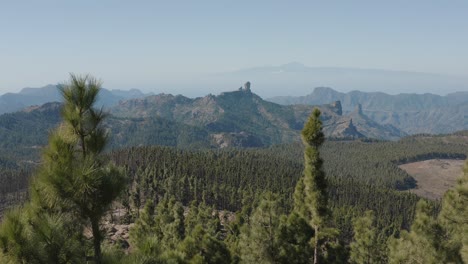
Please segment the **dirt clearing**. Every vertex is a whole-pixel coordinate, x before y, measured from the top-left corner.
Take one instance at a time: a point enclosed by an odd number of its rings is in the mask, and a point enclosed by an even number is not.
[[[465,160],[441,159],[432,159],[428,160],[400,165],[399,167],[404,170],[413,177],[417,182],[417,187],[411,190],[411,192],[423,197],[434,200],[442,198],[443,194],[449,189],[456,185],[456,181],[462,174]]]

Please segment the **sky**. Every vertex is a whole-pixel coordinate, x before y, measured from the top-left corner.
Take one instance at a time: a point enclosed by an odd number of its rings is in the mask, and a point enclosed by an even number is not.
[[[0,1],[0,94],[19,91],[22,87],[38,87],[67,80],[69,73],[89,73],[103,80],[104,86],[114,89],[138,88],[144,91],[164,92],[177,84],[183,84],[184,89],[198,89],[189,85],[214,73],[236,71],[242,69],[261,66],[275,66],[297,61],[311,67],[343,67],[423,72],[468,77],[468,1],[438,1],[434,0],[390,1],[241,1],[203,1],[157,1],[79,0],[6,1]],[[233,88],[241,84],[237,82],[232,84]]]

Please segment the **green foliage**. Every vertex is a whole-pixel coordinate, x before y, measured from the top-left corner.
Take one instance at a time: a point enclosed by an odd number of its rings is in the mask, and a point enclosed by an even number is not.
[[[212,264],[219,263],[230,263],[231,259],[230,253],[224,242],[217,239],[206,232],[202,225],[203,224],[197,224],[194,228],[190,234],[182,242],[178,248],[179,251],[184,255],[187,262],[190,263],[208,263]]]
[[[314,263],[318,263],[319,259],[326,253],[324,249],[327,240],[332,237],[335,230],[329,227],[330,213],[328,202],[327,184],[322,167],[323,161],[320,157],[319,148],[323,143],[325,139],[322,130],[320,116],[320,112],[316,107],[302,130],[302,139],[305,146],[304,155],[304,175],[298,182],[294,195],[294,211],[306,221],[314,230],[314,238],[312,242],[314,249]]]
[[[437,201],[418,206],[417,215],[410,232],[399,230],[409,228],[413,220],[415,204],[420,199],[413,194],[397,191],[415,186],[412,178],[398,168],[397,164],[427,158],[465,158],[467,144],[457,135],[442,137],[417,136],[394,142],[324,142],[319,111],[314,111],[302,133],[304,147],[296,144],[246,150],[184,150],[162,147],[133,147],[102,155],[107,141],[104,126],[117,136],[110,147],[147,143],[190,147],[209,147],[204,129],[181,131],[187,127],[158,118],[128,120],[115,118],[105,121],[103,112],[91,108],[99,86],[97,80],[73,76],[69,84],[62,87],[62,92],[67,100],[63,108],[64,123],[51,135],[40,167],[31,187],[31,202],[6,216],[0,228],[0,262],[55,263],[82,262],[92,246],[98,256],[103,236],[100,224],[110,205],[124,186],[123,171],[128,175],[130,183],[122,203],[137,221],[131,232],[131,242],[134,250],[128,257],[119,249],[104,248],[102,263],[224,263],[228,262],[305,263],[316,257],[320,262],[341,263],[347,261],[349,243],[352,262],[359,263],[381,263],[386,261],[383,245],[387,237],[393,234],[400,238],[390,240],[390,261],[408,263],[414,261],[458,263],[467,258],[466,222],[466,174],[457,187],[443,198],[441,215],[435,219]],[[0,200],[21,200],[13,195],[27,184],[29,171],[35,166],[24,167],[25,161],[19,162],[16,155],[25,159],[29,156],[17,150],[10,156],[0,154]],[[236,116],[224,116],[209,128],[224,125],[257,133],[257,120],[266,129],[270,121],[255,117],[253,123],[242,124]],[[263,145],[281,141],[276,131],[265,131]],[[219,218],[218,209],[237,211],[235,221]],[[93,246],[82,236],[84,227],[90,227],[93,233]],[[373,220],[371,215],[351,221],[371,208],[378,217]],[[194,137],[201,140],[190,146]],[[145,208],[139,214],[141,205],[146,203]],[[247,98],[239,98],[248,106]],[[313,254],[315,248],[321,254]],[[401,252],[409,248],[409,254]]]
[[[278,246],[279,262],[282,263],[295,263],[299,264],[304,263],[308,263],[313,257],[313,248],[309,242],[314,235],[314,231],[306,221],[295,213],[293,213],[288,216],[282,216],[280,220],[279,232],[278,236],[280,242]]]
[[[185,217],[185,231],[188,235],[192,233],[196,226],[201,226],[205,232],[214,237],[219,237],[221,230],[221,225],[220,220],[214,208],[209,206],[203,202],[197,205],[195,201],[193,201],[190,206],[187,214]]]
[[[44,164],[32,185],[32,202],[47,207],[51,210],[73,211],[77,219],[81,219],[84,226],[89,222],[93,234],[94,246],[94,257],[96,262],[100,264],[101,254],[100,245],[103,239],[99,225],[100,220],[106,212],[111,203],[122,191],[125,183],[123,175],[116,166],[105,164],[98,155],[103,151],[107,141],[107,136],[102,124],[105,115],[102,111],[96,111],[93,107],[100,89],[100,82],[89,76],[76,76],[71,74],[70,83],[61,86],[60,90],[65,101],[62,112],[64,122],[51,137],[49,141],[49,145],[44,154]]]
[[[364,216],[357,218],[353,221],[354,237],[354,241],[350,245],[351,250],[350,255],[350,262],[355,263],[382,263],[383,261],[380,256],[384,255],[379,247],[377,237],[377,231],[373,224],[374,220],[374,215],[373,211],[366,211]]]
[[[321,111],[317,108],[315,108],[312,113],[308,120],[305,124],[303,129],[301,133],[303,143],[306,145],[312,146],[316,148],[320,147],[323,143],[325,141],[325,137],[322,131],[322,120],[321,122],[320,117]]]
[[[389,263],[463,263],[467,262],[468,253],[467,249],[468,245],[467,236],[468,232],[467,197],[468,197],[467,178],[468,172],[465,165],[465,174],[458,180],[458,184],[444,195],[442,202],[442,208],[437,218],[433,218],[434,210],[426,201],[420,201],[417,207],[416,216],[410,232],[403,231],[400,238],[390,238],[389,243]]]
[[[157,214],[155,220],[156,231],[159,240],[163,246],[163,249],[173,249],[184,239],[185,235],[184,217],[183,214],[184,210],[181,203],[177,202],[173,199],[164,200],[159,203],[157,207]]]
[[[441,211],[439,217],[440,224],[444,227],[446,234],[445,240],[449,255],[451,261],[461,261],[468,262],[468,159],[465,165],[464,174],[458,181],[457,185],[446,193],[443,198]]]
[[[402,231],[400,239],[390,238],[389,243],[389,263],[447,263],[445,251],[442,247],[442,230],[432,215],[434,210],[428,203],[421,199],[417,206],[416,216],[410,232]]]
[[[14,209],[7,214],[0,228],[0,248],[2,249],[4,256],[0,256],[1,263],[16,263],[20,262],[31,263],[81,263],[83,259],[84,253],[83,246],[80,242],[82,239],[82,230],[73,220],[69,214],[59,213],[50,214],[27,205],[27,207]]]
[[[120,166],[125,166],[132,185],[127,188],[132,198],[134,193],[142,204],[147,200],[157,201],[163,196],[174,197],[185,205],[189,205],[194,199],[198,203],[204,200],[209,205],[219,209],[243,212],[228,229],[237,235],[240,225],[249,221],[249,213],[255,206],[255,201],[263,191],[270,191],[279,195],[281,205],[288,214],[293,206],[293,191],[298,178],[304,172],[300,161],[291,159],[300,156],[295,154],[287,155],[289,147],[282,148],[239,150],[214,150],[190,151],[164,147],[143,147],[120,150],[112,153],[109,158]],[[329,207],[333,212],[333,219],[340,231],[340,240],[350,243],[353,237],[351,218],[362,214],[367,210],[373,210],[378,216],[375,225],[378,230],[385,230],[385,236],[389,236],[403,228],[408,230],[414,216],[414,209],[419,197],[413,194],[366,184],[367,179],[356,178],[353,173],[346,178],[335,178],[335,174],[327,174],[329,199]],[[340,166],[340,162],[326,159],[325,166]],[[342,169],[354,171],[360,175],[365,175],[360,168],[346,167]],[[347,151],[348,146],[353,147],[354,143],[341,146],[343,151]],[[321,153],[329,151],[326,143],[321,149]],[[382,178],[369,174],[369,179]],[[301,151],[300,146],[296,146],[295,151]],[[355,144],[372,144],[360,142]]]
[[[217,238],[219,227],[219,219],[217,214],[214,214],[212,209],[204,204],[196,205],[192,203],[186,216],[184,216],[184,210],[180,203],[172,199],[162,199],[155,208],[150,201],[145,206],[145,208],[136,222],[130,233],[133,245],[136,249],[134,258],[138,258],[147,263],[223,263],[230,262],[231,256],[229,251],[225,243]]]
[[[62,256],[61,250],[68,251],[67,243],[62,241],[66,239],[81,245],[81,250],[85,250],[82,245],[84,241],[81,235],[85,226],[90,226],[93,234],[94,262],[101,263],[101,243],[103,239],[100,228],[101,219],[107,211],[112,201],[118,196],[125,186],[124,177],[120,170],[115,166],[106,164],[100,155],[104,148],[107,141],[107,136],[102,126],[105,114],[92,108],[100,89],[100,82],[89,76],[81,77],[71,74],[70,83],[63,85],[60,89],[65,100],[62,114],[64,121],[50,137],[49,144],[44,152],[43,161],[30,187],[31,201],[25,208],[11,217],[24,219],[26,229],[31,231],[24,234],[24,243],[19,241],[18,245],[27,247],[28,241],[32,241],[36,244],[45,244],[45,253],[38,253],[38,256],[51,256],[47,263],[67,263],[75,253],[71,248],[72,253]],[[14,251],[8,250],[8,256],[15,256]],[[21,255],[16,254],[16,258],[20,261]]]
[[[465,173],[458,181],[457,185],[451,190],[447,191],[442,200],[441,210],[437,218],[432,217],[434,210],[426,201],[420,201],[417,207],[415,219],[410,232],[403,231],[400,238],[389,238],[389,263],[465,263],[467,260],[467,243],[468,225],[467,221],[468,217],[467,212],[468,190],[467,186],[468,172],[465,164]]]
[[[152,201],[148,200],[146,203],[144,208],[139,217],[136,221],[131,233],[130,234],[132,243],[138,248],[143,248],[145,243],[147,243],[147,239],[148,235],[154,233],[155,223],[154,214],[155,216],[155,207]]]
[[[271,193],[265,193],[258,206],[252,214],[249,225],[245,225],[241,230],[239,245],[241,256],[241,263],[277,263],[280,257],[277,249],[279,244],[279,236],[280,216],[282,213],[282,209],[278,202],[278,197]]]

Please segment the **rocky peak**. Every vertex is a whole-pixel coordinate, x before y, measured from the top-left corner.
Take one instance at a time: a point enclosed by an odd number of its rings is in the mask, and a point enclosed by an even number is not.
[[[356,126],[353,123],[352,117],[349,121],[348,125],[343,129],[342,134],[341,136],[347,138],[364,138],[365,136],[357,130]]]
[[[240,91],[251,92],[250,85],[251,87],[251,83],[248,81],[242,86],[244,87],[240,87],[239,90]]]
[[[334,112],[339,115],[342,115],[342,106],[340,101],[336,101],[330,104]]]
[[[360,115],[363,115],[362,106],[361,104],[358,104],[355,109],[354,112]]]

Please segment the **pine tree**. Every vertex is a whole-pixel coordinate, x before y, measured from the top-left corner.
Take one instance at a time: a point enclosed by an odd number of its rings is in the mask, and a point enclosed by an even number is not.
[[[323,161],[320,157],[319,148],[325,140],[322,130],[322,123],[320,119],[320,110],[315,108],[305,125],[301,133],[303,144],[305,145],[304,156],[304,173],[297,183],[294,195],[294,208],[295,212],[305,219],[310,226],[314,229],[314,241],[312,242],[314,247],[314,256],[313,263],[318,263],[321,245],[320,241],[328,236],[328,234],[334,232],[326,226],[330,214],[327,205],[328,201],[327,186],[325,175],[322,168]]]
[[[264,194],[258,207],[254,211],[250,220],[250,225],[244,225],[241,230],[239,245],[241,256],[241,263],[277,263],[279,258],[278,246],[279,230],[280,218],[282,210],[279,205],[277,195],[268,192]]]
[[[193,228],[191,233],[186,237],[178,247],[178,251],[182,253],[185,257],[185,260],[189,263],[210,263],[214,264],[219,263],[219,264],[231,262],[231,256],[229,251],[224,242],[221,241],[212,236],[208,233],[206,231],[202,224],[198,224]]]
[[[433,215],[434,208],[427,202],[423,200],[420,200],[417,205],[415,218],[410,232],[402,231],[399,239],[393,238],[389,238],[389,255],[388,257],[389,263],[409,263],[433,264],[440,263],[447,263],[446,252],[442,246],[443,240],[442,229],[432,215]]]
[[[468,159],[464,169],[464,175],[459,179],[456,186],[445,194],[442,201],[442,208],[439,216],[439,220],[446,232],[445,245],[447,249],[449,260],[455,262],[461,262],[462,260],[466,263],[468,263]]]
[[[107,134],[101,123],[106,116],[102,110],[97,111],[93,108],[102,84],[91,76],[78,76],[71,74],[70,82],[62,85],[60,90],[64,99],[64,104],[62,112],[63,121],[59,128],[52,134],[49,140],[49,144],[44,153],[44,161],[38,175],[33,181],[31,189],[32,203],[51,212],[64,212],[71,213],[82,226],[90,225],[93,236],[94,259],[96,263],[101,263],[101,243],[103,239],[100,228],[100,222],[113,200],[120,194],[124,187],[124,180],[123,173],[116,167],[105,162],[100,155],[103,151],[107,142]]]
[[[350,262],[360,264],[380,263],[380,260],[377,258],[379,254],[379,250],[377,247],[377,236],[375,227],[373,226],[374,216],[373,211],[366,211],[364,216],[357,218],[353,221],[354,237],[354,241],[350,245],[351,251],[350,258]]]
[[[184,221],[185,225],[185,234],[191,234],[194,229],[197,225],[202,225],[203,229],[210,235],[216,238],[221,230],[221,225],[218,213],[214,209],[214,208],[207,205],[206,203],[202,202],[197,205],[196,201],[192,201],[189,209]]]
[[[174,198],[169,199],[163,198],[156,207],[154,219],[147,217],[148,213],[145,210],[140,217],[144,217],[144,219],[138,220],[136,225],[130,232],[131,236],[135,242],[140,241],[144,243],[138,243],[134,246],[138,248],[143,245],[148,241],[156,241],[156,243],[161,250],[166,251],[175,249],[180,242],[185,238],[184,215],[183,216],[184,210],[180,202],[176,202]]]
[[[155,226],[155,207],[152,201],[148,200],[146,203],[142,213],[141,213],[139,218],[136,221],[134,226],[131,230],[130,235],[132,242],[136,248],[140,248],[144,247],[143,244],[147,243],[146,238],[154,234]]]
[[[282,216],[280,220],[278,245],[279,259],[279,263],[296,264],[308,263],[313,256],[313,249],[310,243],[310,240],[313,236],[314,231],[304,219],[293,212],[293,213],[288,216]]]

